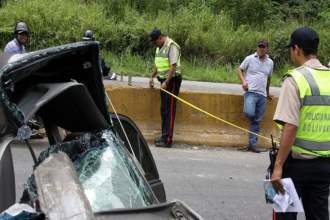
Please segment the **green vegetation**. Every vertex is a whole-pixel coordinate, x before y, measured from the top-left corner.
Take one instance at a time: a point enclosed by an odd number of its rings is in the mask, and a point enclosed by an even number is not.
[[[80,41],[85,30],[90,29],[95,32],[96,38],[103,45],[103,57],[111,64],[113,71],[138,76],[149,76],[153,68],[154,49],[149,47],[149,34],[152,29],[158,28],[177,42],[182,48],[182,63],[184,79],[217,82],[229,82],[238,83],[237,68],[246,56],[254,52],[256,48],[256,43],[259,38],[267,38],[270,43],[268,53],[275,63],[275,67],[272,82],[272,86],[280,86],[283,73],[292,68],[289,52],[281,47],[288,42],[292,31],[298,27],[306,25],[313,27],[319,34],[321,40],[318,57],[325,64],[329,62],[330,42],[330,36],[327,28],[330,22],[330,0],[279,0],[275,1],[265,0],[158,0],[151,1],[140,0],[0,0],[0,48],[4,48],[5,44],[12,38],[12,31],[15,24],[19,21],[24,21],[29,25],[32,33],[26,50],[30,51],[42,48],[41,39],[45,40],[48,46],[53,46]]]

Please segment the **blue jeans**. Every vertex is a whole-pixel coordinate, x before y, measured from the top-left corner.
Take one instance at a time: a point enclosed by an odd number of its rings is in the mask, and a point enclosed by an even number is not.
[[[258,134],[260,133],[260,122],[263,118],[266,106],[266,97],[258,93],[246,92],[244,95],[244,108],[243,112],[246,117],[250,119],[250,131],[255,133]],[[252,147],[256,147],[257,145],[258,136],[257,136],[253,134],[249,133],[249,146]]]

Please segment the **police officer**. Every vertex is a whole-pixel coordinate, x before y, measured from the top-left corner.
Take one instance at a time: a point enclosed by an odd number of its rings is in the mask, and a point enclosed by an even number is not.
[[[7,44],[5,48],[4,52],[11,53],[22,54],[26,53],[25,46],[24,46],[27,42],[28,41],[28,37],[30,33],[29,29],[26,23],[22,22],[20,22],[16,24],[14,31],[14,39]]]
[[[329,115],[330,109],[330,70],[326,67],[322,65],[316,56],[319,42],[319,38],[316,32],[311,28],[306,26],[297,29],[292,33],[290,43],[286,45],[290,50],[292,62],[299,68],[288,71],[285,75],[284,81],[274,117],[274,121],[284,126],[280,144],[280,148],[276,160],[271,182],[276,192],[283,194],[284,190],[281,178],[291,178],[294,184],[300,198],[301,197],[307,220],[329,220],[328,201],[330,181],[329,167],[330,145],[330,119]],[[285,220],[297,219],[297,213],[276,213],[276,220],[287,219]],[[286,160],[287,165],[283,166]]]
[[[178,96],[182,80],[180,66],[180,59],[181,55],[180,46],[170,38],[162,34],[160,30],[154,29],[150,34],[151,40],[149,45],[157,47],[156,51],[155,60],[155,67],[151,75],[149,82],[150,87],[153,87],[153,78],[158,74],[157,80],[161,82],[161,88],[177,96]],[[172,147],[173,132],[175,115],[176,113],[176,107],[177,99],[163,91],[160,91],[161,101],[162,134],[161,138],[155,139],[155,143],[156,147]]]
[[[110,64],[106,63],[104,59],[102,57],[101,61],[101,65],[102,67],[103,78],[109,79],[113,79],[116,80],[117,76],[113,73],[114,74],[110,74],[111,67]],[[84,41],[93,41],[95,40],[95,36],[92,30],[87,30],[83,36],[82,39]]]

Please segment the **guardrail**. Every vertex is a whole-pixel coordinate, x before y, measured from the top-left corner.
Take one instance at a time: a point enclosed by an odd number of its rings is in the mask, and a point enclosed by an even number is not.
[[[212,146],[237,146],[242,147],[248,145],[248,133],[218,120],[183,103],[178,100],[174,129],[173,143],[190,144]],[[159,90],[157,89],[144,88],[128,86],[106,85],[105,88],[116,109],[117,113],[125,114],[133,120],[138,126],[147,141],[152,143],[155,138],[159,138],[161,134],[160,99]],[[245,129],[249,129],[250,121],[243,114],[243,108],[244,100],[242,95],[226,94],[210,92],[197,92],[181,90],[179,97],[209,113]],[[267,100],[266,112],[264,118],[261,123],[261,135],[270,138],[271,133],[277,139],[279,133],[276,124],[272,121],[278,99],[277,97],[272,100]],[[270,147],[270,141],[259,137],[258,146],[268,148]]]

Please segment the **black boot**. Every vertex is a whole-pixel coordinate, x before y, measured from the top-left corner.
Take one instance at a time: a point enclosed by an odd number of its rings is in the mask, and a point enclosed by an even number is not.
[[[157,138],[153,141],[156,143],[162,142],[165,141],[161,138]]]
[[[172,146],[172,144],[167,144],[163,141],[156,143],[155,144],[156,147],[171,148]]]

